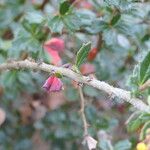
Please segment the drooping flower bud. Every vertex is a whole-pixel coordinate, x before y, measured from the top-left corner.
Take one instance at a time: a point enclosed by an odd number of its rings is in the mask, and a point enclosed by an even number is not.
[[[44,89],[46,89],[46,91],[51,92],[59,92],[61,89],[62,91],[63,85],[62,81],[58,78],[54,76],[50,76],[46,81],[43,86]]]

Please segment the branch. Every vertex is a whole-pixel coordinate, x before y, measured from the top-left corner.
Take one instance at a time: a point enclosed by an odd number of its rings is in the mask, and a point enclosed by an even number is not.
[[[81,102],[80,106],[81,104],[81,111],[80,109],[81,114],[81,118],[83,122],[84,134],[84,136],[87,136],[88,134],[88,126],[85,114],[84,110],[85,112],[85,102],[83,94],[82,88],[79,84],[79,91]]]
[[[76,73],[71,70],[66,68],[60,67],[55,66],[43,63],[39,63],[41,64],[32,61],[26,60],[22,61],[14,61],[6,63],[0,64],[0,71],[4,71],[8,69],[25,69],[23,68],[29,69],[33,69],[41,71],[49,72],[50,73],[52,71],[59,72],[63,75],[69,78],[78,82],[83,83],[87,85],[91,86],[106,93],[110,95],[115,96],[122,99],[123,100],[130,103],[131,104],[136,108],[141,111],[150,113],[150,107],[141,101],[140,99],[136,98],[132,98],[131,95],[130,91],[128,91],[118,88],[116,88],[103,81],[98,81],[100,80],[94,79],[95,78],[89,80],[89,77],[80,75],[81,74]]]
[[[97,46],[97,50],[100,51],[101,49],[103,44],[103,40],[102,33],[99,33],[98,36]]]

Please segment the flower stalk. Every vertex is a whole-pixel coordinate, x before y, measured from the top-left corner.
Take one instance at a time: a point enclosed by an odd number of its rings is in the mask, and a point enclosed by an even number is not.
[[[84,136],[88,135],[88,125],[85,114],[85,100],[83,94],[82,88],[79,84],[79,88],[80,100],[81,100],[80,105],[81,109],[80,107],[81,118],[83,123],[84,135]]]

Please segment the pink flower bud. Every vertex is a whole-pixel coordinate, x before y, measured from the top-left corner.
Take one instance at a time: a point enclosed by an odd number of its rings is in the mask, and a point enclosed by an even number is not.
[[[59,52],[59,53],[64,51],[64,40],[63,40],[59,38],[53,38],[44,43],[44,46],[45,50],[49,51],[54,50],[58,52]]]
[[[57,92],[61,90],[62,90],[63,86],[63,85],[62,81],[58,78],[54,76],[50,76],[46,81],[43,86],[44,89],[46,89],[46,91],[51,92]]]

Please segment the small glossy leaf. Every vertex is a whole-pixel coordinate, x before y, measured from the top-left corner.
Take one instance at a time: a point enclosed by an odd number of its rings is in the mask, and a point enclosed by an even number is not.
[[[114,6],[118,6],[119,4],[119,0],[105,0],[103,1],[107,3],[106,4],[110,5],[109,6],[113,5]]]
[[[69,1],[65,1],[61,3],[60,6],[59,11],[61,15],[64,15],[69,11],[70,5]]]
[[[122,14],[118,13],[112,18],[111,23],[111,24],[113,27],[116,23],[117,25],[117,23],[121,17],[121,15]]]
[[[62,78],[63,76],[60,72],[56,72],[55,75],[57,78]]]
[[[75,63],[78,68],[83,62],[87,56],[89,51],[91,48],[91,43],[89,42],[87,43],[82,45],[82,46],[77,53],[76,62],[77,63]]]
[[[108,29],[109,25],[105,22],[102,20],[98,18],[99,19],[95,19],[92,21],[92,25],[90,26],[88,26],[84,29],[91,34],[95,34],[103,31],[107,29]]]
[[[150,129],[150,121],[149,121],[145,123],[141,131],[140,136],[140,140],[144,140],[147,133],[147,130]]]
[[[140,84],[143,84],[150,76],[150,50],[144,59],[141,63],[140,68]]]
[[[133,94],[139,94],[139,90],[138,90],[140,85],[143,85],[150,77],[150,52],[148,52],[144,59],[143,60],[142,62],[135,66],[135,67],[133,71],[133,73],[131,77],[130,76],[129,84],[132,88]]]
[[[136,118],[138,119],[133,120],[128,123],[127,128],[129,132],[133,132],[139,129],[143,123],[143,122],[140,118]]]
[[[10,40],[5,41],[7,40],[1,40],[0,38],[0,49],[6,50],[10,48],[12,45],[12,41]]]
[[[33,12],[30,12],[26,13],[25,18],[25,19],[29,21],[29,23],[33,23],[38,24],[42,23],[44,21],[44,17],[43,17],[42,13],[41,13],[37,11]]]
[[[79,30],[81,26],[81,19],[75,14],[67,14],[69,15],[65,15],[63,18],[63,22],[67,29],[67,30],[72,31]]]
[[[114,149],[117,150],[130,150],[131,148],[131,142],[130,144],[129,140],[121,140],[123,141],[119,141],[116,145],[115,143]]]
[[[51,30],[51,31],[55,33],[56,32],[57,33],[61,33],[64,26],[63,22],[62,21],[60,16],[56,16],[54,17],[48,21],[48,26]]]
[[[148,34],[146,34],[146,36],[145,34],[141,40],[143,42],[148,41],[150,39],[150,35]]]
[[[98,147],[102,149],[100,150],[113,150],[113,147],[110,141],[110,140],[105,139],[101,139],[99,143]]]

